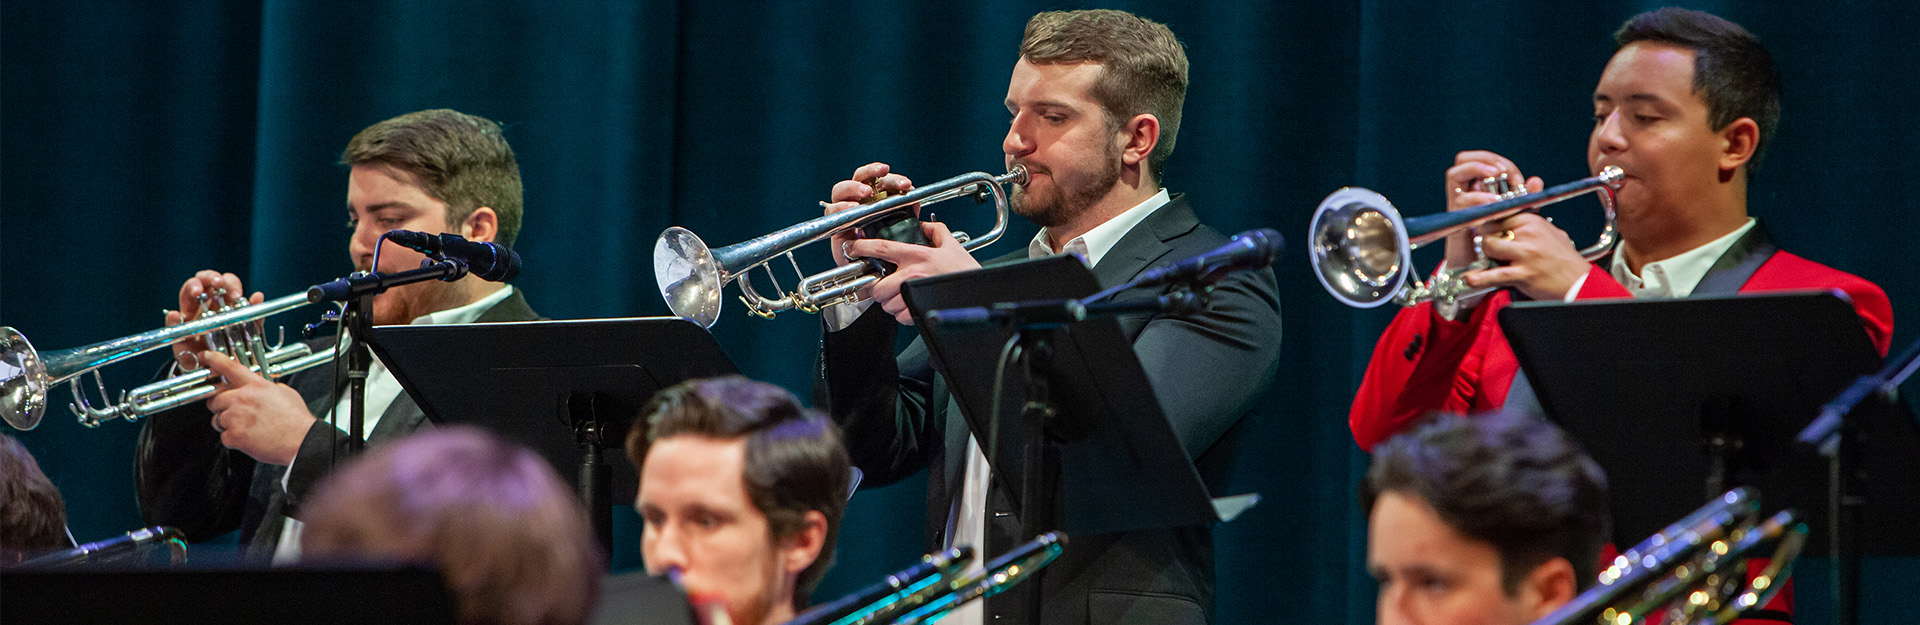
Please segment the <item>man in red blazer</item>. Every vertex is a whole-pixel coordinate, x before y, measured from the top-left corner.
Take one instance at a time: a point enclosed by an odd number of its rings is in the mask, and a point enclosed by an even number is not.
[[[1594,90],[1594,123],[1587,151],[1591,170],[1619,165],[1627,174],[1617,195],[1617,219],[1621,242],[1610,257],[1594,265],[1581,257],[1568,235],[1537,214],[1524,213],[1477,228],[1485,255],[1506,265],[1463,274],[1468,285],[1506,287],[1480,301],[1448,306],[1425,304],[1403,310],[1380,339],[1349,416],[1356,443],[1368,450],[1433,411],[1477,413],[1504,407],[1519,365],[1497,322],[1496,312],[1512,300],[1514,291],[1537,300],[1637,297],[1650,298],[1781,290],[1838,289],[1849,297],[1874,345],[1884,355],[1892,335],[1892,311],[1885,293],[1873,283],[1775,248],[1747,210],[1747,184],[1779,120],[1779,78],[1770,56],[1750,32],[1724,19],[1697,11],[1661,9],[1632,17],[1615,35],[1617,49]],[[1462,151],[1446,174],[1450,209],[1472,208],[1499,199],[1473,182],[1505,173],[1536,192],[1544,188],[1540,178],[1526,179],[1511,161],[1489,151]],[[1446,266],[1460,267],[1474,259],[1472,236],[1463,232],[1449,238]]]

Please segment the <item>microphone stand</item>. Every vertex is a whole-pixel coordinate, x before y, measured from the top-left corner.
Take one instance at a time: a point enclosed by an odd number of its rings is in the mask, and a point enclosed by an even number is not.
[[[308,291],[308,301],[315,303],[330,301],[346,303],[341,315],[342,325],[348,335],[347,361],[348,369],[349,432],[348,447],[352,454],[364,451],[365,387],[373,357],[367,341],[372,326],[370,317],[373,297],[393,287],[429,280],[456,281],[468,274],[467,264],[454,259],[436,258],[424,261],[421,268],[389,274],[374,272],[361,272],[330,282],[312,286]]]
[[[1891,401],[1898,386],[1920,369],[1920,342],[1916,342],[1888,363],[1876,374],[1862,376],[1851,386],[1822,408],[1820,415],[1797,436],[1799,442],[1814,446],[1829,459],[1828,535],[1832,553],[1829,564],[1833,581],[1834,623],[1841,625],[1851,625],[1858,622],[1860,554],[1859,536],[1857,530],[1863,503],[1859,488],[1857,427],[1847,418],[1869,399]]]
[[[1100,301],[1135,285],[1130,282],[1085,298],[1003,303],[988,307],[928,311],[926,317],[930,327],[998,324],[1013,332],[1027,385],[1021,412],[1026,439],[1025,472],[1021,502],[1021,536],[1037,536],[1052,531],[1058,526],[1060,471],[1059,450],[1049,431],[1059,413],[1050,396],[1052,341],[1058,329],[1077,322],[1132,313],[1187,314],[1203,310],[1208,303],[1213,280],[1202,278],[1183,282],[1164,295],[1117,301]],[[1026,601],[1022,602],[1027,623],[1041,624],[1043,570],[1035,570],[1033,582],[1025,585]]]

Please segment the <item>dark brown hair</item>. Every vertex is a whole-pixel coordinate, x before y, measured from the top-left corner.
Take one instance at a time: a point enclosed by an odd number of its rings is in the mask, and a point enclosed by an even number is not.
[[[1500,555],[1503,587],[1511,596],[1529,572],[1554,558],[1567,558],[1575,573],[1577,586],[1583,590],[1597,580],[1600,552],[1610,532],[1606,479],[1601,469],[1558,427],[1531,415],[1489,414],[1471,417],[1442,415],[1376,446],[1362,492],[1362,506],[1369,515],[1379,494],[1390,492],[1420,499],[1433,508],[1447,525],[1466,536],[1493,545]]]
[[[382,165],[413,175],[427,195],[447,203],[447,228],[456,228],[479,207],[491,207],[498,217],[498,232],[495,242],[510,249],[521,226],[523,203],[521,178],[514,153],[502,135],[500,123],[444,108],[409,113],[377,123],[355,134],[343,152],[340,163],[347,166]]]
[[[304,554],[322,557],[367,557],[429,563],[439,566],[458,605],[461,624],[569,625],[585,622],[592,613],[604,567],[601,552],[592,539],[583,508],[545,460],[531,450],[476,428],[460,426],[426,430],[378,448],[324,480],[310,501],[302,505]]]
[[[26,558],[43,552],[71,546],[65,527],[66,520],[63,497],[39,467],[35,459],[20,442],[10,436],[0,434],[0,565],[16,564]]]
[[[1159,140],[1149,158],[1149,171],[1156,181],[1161,179],[1165,163],[1175,146],[1188,79],[1188,61],[1183,47],[1166,25],[1122,11],[1112,10],[1048,11],[1036,15],[1027,23],[1019,55],[1034,64],[1091,62],[1105,68],[1093,86],[1093,97],[1100,102],[1106,114],[1108,128],[1116,132],[1124,121],[1142,113],[1154,114],[1160,125]]]
[[[841,434],[834,424],[816,411],[804,409],[793,395],[780,387],[734,375],[686,382],[659,392],[643,412],[645,422],[632,427],[625,446],[635,467],[642,467],[652,442],[682,434],[718,439],[746,438],[744,476],[746,489],[754,506],[766,516],[774,539],[791,537],[803,528],[806,511],[819,511],[826,519],[826,535],[819,557],[799,574],[794,595],[794,609],[805,608],[807,598],[831,565],[838,531],[849,495],[851,467]]]
[[[1695,54],[1692,90],[1701,95],[1709,110],[1709,127],[1716,132],[1742,117],[1753,119],[1759,130],[1759,142],[1752,157],[1747,164],[1749,180],[1760,162],[1763,151],[1772,141],[1780,116],[1781,77],[1770,54],[1755,35],[1737,24],[1706,12],[1669,7],[1639,14],[1626,21],[1614,35],[1616,51],[1636,42],[1648,41],[1690,48]]]

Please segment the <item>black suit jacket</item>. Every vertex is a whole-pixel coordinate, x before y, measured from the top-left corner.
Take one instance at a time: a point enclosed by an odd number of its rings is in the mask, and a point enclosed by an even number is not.
[[[226,449],[211,426],[211,414],[201,401],[154,415],[144,424],[137,443],[135,472],[140,508],[147,525],[169,525],[183,530],[191,542],[203,541],[240,528],[241,542],[250,557],[269,558],[278,543],[283,520],[292,515],[298,503],[333,466],[336,458],[343,461],[349,456],[346,433],[320,420],[307,432],[288,478],[288,467],[257,462],[242,452]],[[323,365],[288,376],[285,382],[300,393],[312,414],[324,418],[345,386],[332,384],[333,367]],[[409,395],[403,391],[381,416],[367,442],[377,444],[409,434],[425,424],[425,415]],[[524,321],[542,319],[530,309],[519,287],[513,293],[478,317],[475,322]],[[332,349],[333,338],[313,340],[314,349]],[[287,477],[287,488],[281,488],[282,477]]]
[[[1231,275],[1217,286],[1206,311],[1193,315],[1138,314],[1119,318],[1181,443],[1213,490],[1223,488],[1247,417],[1276,374],[1281,328],[1276,282],[1271,268]],[[942,380],[931,368],[925,346],[918,339],[896,358],[892,351],[899,326],[884,311],[872,306],[856,323],[824,336],[816,379],[816,405],[829,412],[844,430],[852,460],[873,484],[892,483],[925,468],[929,471],[927,537],[929,552],[944,544],[948,511],[963,479],[967,428]],[[1061,558],[1047,568],[1044,591],[1045,623],[1211,623],[1214,555],[1209,528],[1197,526],[1096,536],[1073,536]],[[1123,283],[1158,264],[1202,253],[1225,243],[1227,238],[1199,222],[1182,196],[1176,196],[1125,234],[1093,270],[1103,287]],[[1009,496],[996,486],[988,495],[992,514],[983,558],[995,556],[1023,541]],[[995,623],[1019,622],[1018,591],[989,600],[988,611],[1003,618]],[[1115,300],[1160,295],[1171,286],[1132,289],[1116,295]],[[1025,258],[1024,250],[993,262]],[[1141,504],[1153,505],[1150,493]]]

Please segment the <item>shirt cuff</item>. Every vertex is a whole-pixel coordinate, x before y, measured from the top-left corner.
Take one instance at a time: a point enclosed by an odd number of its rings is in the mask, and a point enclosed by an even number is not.
[[[1563,302],[1574,302],[1577,298],[1585,282],[1592,273],[1588,272],[1581,275],[1572,285],[1563,297]]]
[[[839,331],[851,325],[860,318],[873,303],[873,300],[868,299],[851,303],[837,304],[826,307],[821,310],[822,317],[829,332]]]

